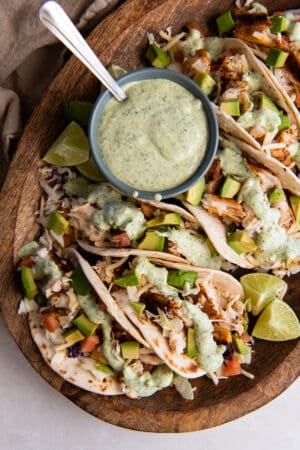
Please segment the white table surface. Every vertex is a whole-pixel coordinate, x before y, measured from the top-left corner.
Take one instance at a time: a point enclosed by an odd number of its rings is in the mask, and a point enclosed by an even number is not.
[[[256,411],[233,422],[208,430],[183,434],[160,434],[144,433],[126,430],[100,421],[79,408],[49,386],[31,367],[17,347],[0,317],[0,450],[92,450],[96,449],[115,450],[175,450],[192,448],[196,450],[300,450],[300,425],[299,421],[300,391],[300,380],[296,381],[290,388],[270,403]]]

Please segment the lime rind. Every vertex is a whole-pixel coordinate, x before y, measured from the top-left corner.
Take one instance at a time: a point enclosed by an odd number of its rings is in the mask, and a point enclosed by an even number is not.
[[[76,167],[80,173],[90,180],[96,181],[100,182],[105,181],[107,180],[98,168],[91,155],[89,159],[89,160],[77,166]]]
[[[280,299],[276,298],[266,307],[259,317],[252,332],[252,336],[264,340],[275,342],[281,342],[296,339],[300,337],[300,326],[299,321],[294,311],[287,303]]]
[[[276,298],[282,299],[287,291],[287,283],[283,280],[273,275],[268,274],[264,273],[252,273],[242,276],[240,279],[244,292],[246,301],[248,302],[247,306],[247,310],[256,316],[270,303]]]

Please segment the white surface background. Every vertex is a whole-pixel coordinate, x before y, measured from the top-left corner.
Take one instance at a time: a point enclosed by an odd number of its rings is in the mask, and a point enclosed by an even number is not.
[[[84,412],[48,385],[31,367],[17,347],[0,317],[0,450],[92,450],[96,449],[109,450],[183,450],[187,449],[202,450],[299,450],[300,446],[299,402],[300,398],[300,380],[296,381],[290,388],[270,403],[257,411],[233,422],[208,430],[184,434],[156,434],[131,431],[107,424]]]

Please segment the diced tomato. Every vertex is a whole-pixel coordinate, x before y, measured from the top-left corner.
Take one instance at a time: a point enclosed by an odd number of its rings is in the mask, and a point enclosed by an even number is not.
[[[131,241],[126,231],[125,231],[113,236],[112,239],[113,242],[116,247],[121,248],[130,246],[131,242]]]
[[[63,235],[64,247],[68,247],[73,241],[74,239],[72,235],[68,234],[65,234]]]
[[[200,24],[196,22],[191,22],[186,25],[186,28],[190,31],[194,29],[200,31],[198,32],[202,32],[202,30]]]
[[[18,264],[21,266],[23,266],[31,268],[33,266],[33,262],[31,258],[32,257],[27,257],[27,258],[23,260]]]
[[[81,342],[81,351],[84,352],[92,352],[100,342],[99,338],[100,337],[95,334],[94,335],[88,336],[82,341]]]
[[[250,341],[250,344],[253,340],[253,338],[246,332],[244,332],[241,336],[242,339],[244,343],[249,343]]]
[[[42,318],[43,323],[45,328],[50,332],[54,332],[59,326],[59,323],[54,312],[49,312],[51,313],[43,313]]]
[[[230,360],[225,360],[224,363],[223,372],[223,376],[233,376],[241,374],[241,367],[239,358],[236,357]]]
[[[295,99],[296,105],[299,109],[300,107],[300,92],[297,92],[296,97],[296,101]]]

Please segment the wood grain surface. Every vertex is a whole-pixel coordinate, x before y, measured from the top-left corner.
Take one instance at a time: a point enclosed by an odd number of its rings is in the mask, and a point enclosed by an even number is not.
[[[65,101],[73,99],[95,100],[99,91],[98,83],[76,58],[72,57],[52,83],[39,106],[35,110],[27,124],[1,194],[1,217],[0,221],[1,239],[1,254],[0,269],[2,314],[11,334],[26,358],[37,372],[50,384],[82,409],[107,422],[131,429],[155,432],[184,432],[209,428],[237,418],[266,404],[290,385],[299,374],[300,344],[294,341],[283,343],[269,343],[257,340],[251,371],[256,375],[253,381],[242,376],[221,381],[216,387],[207,378],[194,381],[197,389],[194,401],[185,401],[172,389],[167,389],[147,399],[133,400],[123,397],[103,397],[82,390],[66,382],[52,371],[43,361],[31,338],[25,317],[17,315],[17,308],[21,295],[15,267],[19,247],[37,234],[38,228],[35,222],[35,212],[38,208],[39,196],[38,170],[41,156],[63,127],[62,106]],[[143,57],[147,43],[146,31],[157,32],[172,24],[175,33],[190,21],[197,21],[210,27],[215,17],[226,10],[234,2],[226,0],[148,0],[128,0],[94,29],[88,40],[104,64],[116,63],[130,70],[145,64]],[[287,300],[299,314],[300,277],[292,277],[288,280],[289,286]],[[299,7],[299,0],[283,1],[263,2],[272,6],[273,11]]]

